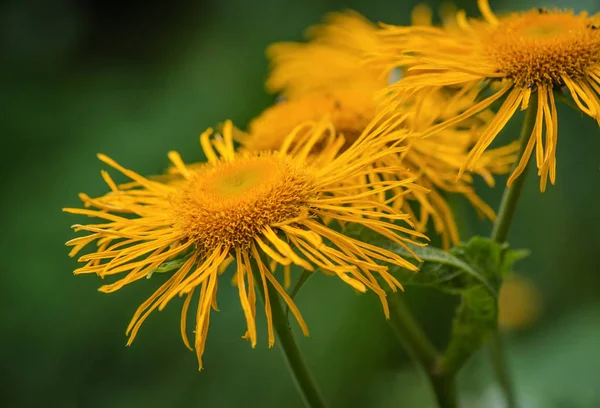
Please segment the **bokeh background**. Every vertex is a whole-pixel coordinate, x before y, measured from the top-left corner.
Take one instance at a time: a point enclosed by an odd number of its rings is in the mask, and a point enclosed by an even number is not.
[[[202,130],[230,117],[240,127],[274,100],[262,90],[267,67],[263,49],[273,41],[300,40],[304,29],[330,11],[353,8],[375,21],[407,24],[414,1],[263,0],[108,2],[97,0],[7,0],[0,5],[0,118],[2,149],[0,332],[0,404],[4,407],[302,407],[278,349],[267,349],[265,330],[255,350],[243,338],[243,315],[233,287],[223,283],[219,295],[220,312],[213,315],[205,356],[205,371],[198,372],[195,357],[179,340],[179,302],[148,318],[132,347],[126,347],[125,328],[136,307],[159,285],[160,275],[107,296],[96,291],[101,282],[94,276],[73,277],[76,261],[69,258],[63,243],[74,236],[68,227],[82,219],[61,212],[62,207],[78,205],[77,193],[101,194],[106,190],[99,173],[102,166],[95,156],[99,151],[144,174],[159,174],[167,165],[166,151],[178,150],[186,161],[202,159],[197,137]],[[532,281],[542,295],[542,315],[528,327],[507,334],[510,361],[523,407],[600,407],[598,371],[600,364],[600,211],[600,131],[594,121],[563,105],[559,113],[560,133],[557,185],[541,195],[534,172],[528,180],[509,239],[514,247],[530,247],[532,255],[517,265],[518,272]],[[297,299],[311,330],[311,337],[299,341],[331,407],[431,407],[433,403],[425,378],[396,344],[374,295],[358,295],[332,278],[317,276],[308,283]],[[503,407],[485,352],[472,359],[459,379],[464,407]],[[443,344],[456,300],[413,288],[405,294],[436,343]],[[489,233],[490,223],[477,220],[463,202],[456,200],[463,236]],[[490,1],[496,11],[552,5],[535,1]],[[599,12],[599,0],[569,0],[557,5]],[[496,208],[505,178],[493,189],[481,186],[481,194]],[[503,132],[507,140],[518,132],[518,120]],[[455,3],[476,14],[475,0]]]

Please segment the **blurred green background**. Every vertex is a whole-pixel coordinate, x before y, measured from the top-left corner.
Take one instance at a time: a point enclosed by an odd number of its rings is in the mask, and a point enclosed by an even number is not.
[[[235,289],[224,283],[219,292],[220,313],[214,313],[205,354],[205,370],[198,373],[195,355],[184,348],[179,335],[180,299],[147,320],[132,347],[126,347],[125,327],[136,308],[154,289],[161,277],[130,286],[109,296],[95,291],[102,282],[94,276],[73,277],[76,261],[69,258],[63,243],[74,236],[68,226],[83,219],[60,212],[62,207],[79,205],[77,193],[101,194],[106,191],[95,154],[100,151],[143,174],[159,174],[167,165],[166,151],[178,150],[187,162],[202,158],[197,139],[202,130],[230,117],[239,127],[272,102],[261,86],[266,74],[265,46],[279,40],[300,40],[303,30],[330,11],[352,8],[377,21],[408,24],[413,1],[262,0],[254,3],[242,0],[108,3],[98,0],[7,0],[0,5],[1,93],[2,159],[0,327],[2,374],[0,401],[3,407],[302,407],[278,350],[267,350],[265,329],[254,351],[241,336],[244,332],[243,317]],[[563,105],[560,109],[557,186],[540,195],[536,174],[531,174],[510,235],[513,246],[531,248],[532,256],[518,264],[518,272],[534,281],[544,297],[542,318],[529,329],[508,335],[510,361],[523,407],[600,407],[600,387],[597,374],[600,363],[600,211],[600,132],[595,122]],[[331,407],[431,407],[433,402],[425,379],[396,345],[374,295],[357,296],[351,289],[332,278],[316,276],[297,298],[312,335],[299,341]],[[459,378],[464,407],[503,407],[485,353],[478,353]],[[429,333],[442,345],[455,300],[413,288],[405,293]],[[465,238],[469,231],[487,235],[492,225],[475,219],[463,202],[457,202]],[[496,11],[552,5],[544,2],[490,1]],[[557,5],[597,12],[600,8],[598,0],[575,0]],[[496,208],[505,178],[500,179],[495,190],[481,186],[481,194]],[[507,140],[518,132],[518,123],[511,124],[504,133]],[[456,3],[475,14],[475,0]]]

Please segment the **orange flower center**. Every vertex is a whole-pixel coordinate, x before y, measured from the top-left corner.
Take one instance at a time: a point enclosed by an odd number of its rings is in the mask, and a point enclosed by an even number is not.
[[[304,122],[321,120],[325,117],[330,119],[337,132],[343,135],[347,142],[346,148],[355,141],[375,114],[375,104],[371,93],[352,91],[335,91],[337,92],[315,93],[306,95],[300,98],[283,101],[267,109],[259,116],[251,121],[248,129],[250,136],[241,142],[245,147],[252,151],[271,150],[279,149],[284,139],[295,127]]]
[[[237,157],[233,161],[204,166],[196,170],[196,174],[172,197],[171,204],[176,216],[175,227],[181,230],[201,248],[211,249],[219,245],[232,247],[249,245],[255,237],[260,236],[264,227],[269,226],[297,217],[306,205],[307,201],[315,195],[314,183],[308,169],[295,163],[288,157],[270,155],[256,156]]]
[[[484,44],[486,54],[499,69],[503,73],[515,81],[518,86],[559,86],[564,84],[564,77],[577,78],[586,76],[590,68],[600,63],[600,30],[594,25],[594,21],[584,13],[576,15],[571,11],[554,10],[550,11],[540,9],[517,14],[515,13],[500,19],[499,24],[492,27]]]

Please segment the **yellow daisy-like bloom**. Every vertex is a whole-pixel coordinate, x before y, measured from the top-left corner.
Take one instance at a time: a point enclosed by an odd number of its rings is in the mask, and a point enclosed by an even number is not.
[[[270,73],[265,85],[268,91],[274,93],[280,93],[287,98],[296,98],[315,92],[328,92],[332,90],[357,91],[369,94],[386,86],[389,80],[380,69],[365,64],[362,57],[366,50],[371,50],[380,43],[375,25],[356,12],[349,11],[342,13],[330,13],[325,18],[325,23],[308,28],[306,36],[311,42],[307,43],[284,42],[272,44],[267,50],[267,55],[271,63]]]
[[[576,15],[572,11],[537,9],[497,17],[491,10],[487,0],[477,0],[484,19],[467,19],[463,11],[456,14],[457,25],[451,30],[431,27],[400,27],[384,25],[380,35],[386,43],[372,59],[388,69],[401,65],[409,68],[410,75],[389,87],[385,92],[392,106],[410,99],[424,89],[446,86],[458,87],[464,91],[481,90],[484,97],[460,114],[430,129],[427,133],[434,133],[441,128],[455,124],[479,112],[505,96],[504,102],[493,119],[489,122],[460,170],[474,170],[479,158],[518,109],[527,109],[531,97],[536,98],[537,106],[535,125],[521,161],[509,179],[509,185],[522,173],[534,149],[540,180],[540,188],[544,192],[548,179],[554,184],[556,175],[557,117],[554,90],[566,86],[580,110],[600,122],[600,33],[596,26],[600,23],[598,15],[590,16],[586,13]],[[491,95],[485,95],[488,89],[495,90]]]
[[[241,304],[247,323],[246,337],[255,345],[257,338],[255,319],[256,311],[255,285],[276,290],[287,304],[306,335],[308,329],[298,309],[266,264],[297,265],[307,270],[318,268],[337,277],[358,291],[373,290],[379,297],[388,315],[386,296],[375,276],[386,282],[392,290],[403,287],[379,262],[387,262],[413,271],[417,268],[394,252],[343,235],[321,222],[323,218],[362,225],[401,245],[412,241],[404,236],[424,237],[411,229],[408,216],[371,199],[373,195],[399,188],[411,189],[412,180],[381,181],[370,185],[341,186],[341,181],[366,176],[378,178],[378,174],[398,170],[392,167],[375,169],[371,164],[388,154],[403,150],[389,145],[400,138],[397,134],[374,129],[365,132],[357,143],[343,153],[337,154],[344,141],[325,125],[315,126],[312,133],[304,133],[302,147],[291,148],[298,133],[289,134],[278,152],[256,153],[234,151],[231,122],[226,122],[220,135],[211,139],[211,129],[201,135],[201,144],[208,161],[202,165],[187,167],[176,152],[169,153],[169,158],[183,178],[160,181],[146,178],[100,154],[100,160],[133,180],[124,186],[118,186],[105,170],[101,173],[111,192],[98,198],[80,195],[86,208],[66,208],[67,212],[101,219],[99,223],[73,226],[75,230],[89,233],[68,242],[73,257],[89,244],[95,243],[98,248],[78,259],[86,264],[75,270],[75,274],[96,274],[101,277],[124,275],[118,281],[101,287],[100,291],[108,293],[155,273],[170,270],[171,276],[136,311],[127,330],[130,345],[146,317],[156,309],[162,310],[175,296],[185,295],[181,318],[181,335],[186,346],[192,349],[187,337],[186,316],[195,294],[199,294],[196,318],[194,347],[201,367],[211,308],[216,309],[216,297],[220,267],[233,255],[237,264],[236,280]],[[324,141],[319,166],[311,166],[306,159],[314,144]],[[274,343],[270,303],[265,301],[269,347]]]
[[[472,189],[473,177],[466,172],[457,180],[456,175],[477,135],[476,128],[485,122],[482,116],[469,123],[443,130],[428,138],[406,137],[401,144],[408,148],[400,154],[384,156],[375,166],[401,166],[418,179],[416,183],[431,191],[415,190],[406,195],[397,194],[392,206],[396,209],[402,209],[418,219],[417,230],[426,233],[428,221],[432,220],[435,231],[441,235],[445,248],[460,241],[453,213],[442,192],[458,193],[466,197],[477,210],[490,219],[494,219],[494,212]],[[377,117],[375,109],[367,95],[361,100],[358,92],[337,92],[328,94],[311,94],[293,100],[280,102],[269,108],[250,123],[248,133],[238,132],[237,139],[245,149],[256,152],[279,149],[292,128],[300,132],[309,128],[297,126],[303,122],[328,119],[345,140],[343,151],[355,142],[370,120],[383,121],[384,117]],[[393,121],[396,130],[411,131],[415,135],[441,119],[453,114],[440,109],[440,100],[451,100],[448,94],[441,91],[422,99],[419,109],[424,112],[415,116],[414,112],[407,113],[403,120]],[[507,174],[513,161],[517,145],[513,144],[502,148],[494,149],[484,154],[475,170],[490,186],[494,184],[493,174]],[[418,202],[420,206],[418,214],[413,210],[414,202]],[[397,177],[406,177],[407,172],[400,172]],[[395,175],[384,175],[391,180]],[[449,105],[457,108],[458,103]],[[317,150],[322,146],[314,145]],[[370,105],[371,111],[365,108]],[[333,99],[334,93],[338,99]]]
[[[295,99],[281,102],[267,109],[260,115],[252,120],[248,126],[248,135],[240,134],[238,138],[247,148],[254,151],[271,150],[277,150],[282,143],[282,139],[300,124],[309,121],[317,121],[326,118],[332,123],[338,133],[342,133],[349,143],[354,142],[375,116],[376,104],[371,94],[359,91],[337,90],[332,90],[320,93],[314,92]]]
[[[310,28],[308,32],[310,41],[306,43],[278,43],[269,47],[268,54],[271,59],[271,71],[267,80],[267,88],[273,92],[281,92],[287,98],[269,108],[250,122],[246,134],[240,133],[238,139],[246,149],[253,151],[276,150],[290,131],[305,121],[327,119],[346,140],[345,148],[351,145],[369,122],[379,116],[374,95],[388,84],[388,76],[384,70],[365,63],[363,56],[367,51],[382,45],[375,26],[363,17],[353,12],[327,14],[325,24]],[[483,214],[493,219],[495,213],[473,191],[471,174],[463,174],[457,182],[456,175],[469,150],[477,140],[477,130],[493,116],[489,110],[485,110],[475,117],[465,120],[426,139],[407,138],[404,143],[411,148],[400,156],[396,156],[396,165],[401,164],[419,178],[418,183],[432,191],[428,194],[422,191],[413,191],[406,201],[402,195],[393,205],[412,214],[415,201],[420,204],[417,229],[424,232],[430,219],[436,231],[441,235],[446,247],[459,241],[458,230],[452,212],[441,191],[463,194]],[[453,117],[468,109],[476,96],[475,92],[459,93],[443,89],[432,92],[422,92],[417,101],[405,107],[402,113],[406,116],[400,128],[419,133],[440,122]],[[493,185],[493,174],[507,173],[514,156],[516,145],[486,153],[478,162],[474,172],[482,176],[488,184]],[[431,11],[425,7],[416,7],[413,13],[413,23],[431,25]],[[393,156],[387,156],[387,165],[392,164]]]
[[[530,281],[518,275],[512,275],[504,280],[498,299],[499,306],[498,315],[498,324],[501,329],[508,331],[518,330],[526,328],[535,323],[539,318],[542,311],[542,297],[538,288]]]

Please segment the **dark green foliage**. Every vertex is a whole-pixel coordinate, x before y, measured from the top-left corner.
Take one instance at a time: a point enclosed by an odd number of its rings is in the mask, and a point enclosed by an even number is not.
[[[498,291],[504,277],[510,273],[515,262],[527,256],[530,252],[526,250],[510,250],[507,244],[499,244],[488,238],[476,236],[466,243],[461,243],[448,252],[437,248],[408,245],[410,251],[360,227],[351,227],[346,232],[356,237],[362,236],[372,244],[386,247],[419,264],[419,271],[415,273],[392,265],[390,268],[404,285],[418,285],[460,296],[461,302],[456,310],[452,328],[451,339],[444,353],[447,367],[459,367],[482,346],[490,332],[495,328],[498,311]],[[420,258],[420,262],[415,259],[415,255]]]

